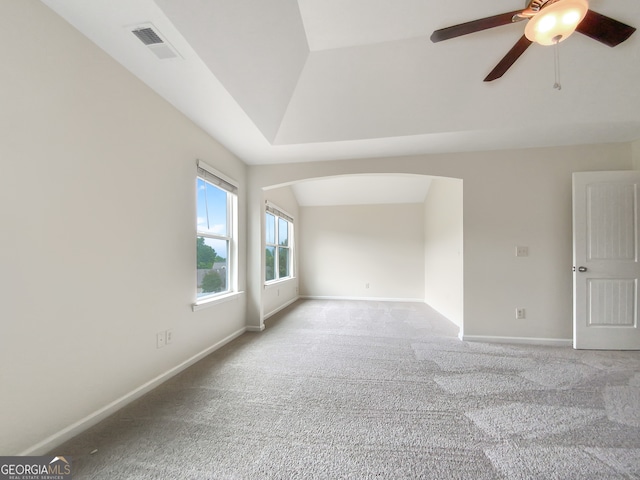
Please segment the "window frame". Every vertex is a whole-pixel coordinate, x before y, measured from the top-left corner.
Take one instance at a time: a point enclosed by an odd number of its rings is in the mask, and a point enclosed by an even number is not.
[[[294,218],[281,208],[267,201],[265,204],[264,216],[265,226],[263,238],[264,245],[263,246],[264,259],[263,264],[264,270],[263,281],[265,286],[271,285],[277,283],[290,280],[295,278],[294,257]],[[274,248],[274,279],[267,280],[266,252],[269,247]],[[281,278],[279,269],[280,259],[280,249],[288,249],[288,256],[289,270],[287,276]],[[280,238],[279,233],[280,229],[279,220],[285,221],[288,225],[287,234],[287,246],[283,246],[279,245]],[[274,243],[267,242],[267,215],[272,215],[274,218]]]
[[[218,292],[212,292],[206,295],[199,295],[197,277],[197,253],[196,256],[196,278],[195,301],[192,306],[194,311],[200,306],[227,298],[238,293],[237,261],[238,203],[238,187],[236,181],[228,177],[204,162],[198,159],[196,177],[196,240],[200,237],[223,241],[227,243],[226,290]],[[226,193],[226,235],[219,234],[199,229],[197,218],[198,186],[201,180]]]

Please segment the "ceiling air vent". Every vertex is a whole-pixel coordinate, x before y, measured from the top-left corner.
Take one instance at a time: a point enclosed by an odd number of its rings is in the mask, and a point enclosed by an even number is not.
[[[155,31],[151,28],[142,28],[138,29],[131,32],[138,38],[146,45],[152,45],[157,44],[164,43]]]
[[[152,24],[144,24],[131,28],[131,32],[150,50],[160,59],[166,59],[177,58],[180,56],[177,52],[162,36]]]

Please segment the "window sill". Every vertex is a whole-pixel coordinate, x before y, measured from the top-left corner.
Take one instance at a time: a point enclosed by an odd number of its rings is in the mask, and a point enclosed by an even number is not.
[[[284,283],[296,280],[296,276],[291,276],[293,277],[289,277],[281,279],[271,281],[264,283],[264,288],[267,289],[280,285]]]
[[[192,305],[192,311],[197,311],[217,305],[231,301],[235,300],[242,295],[244,295],[244,291],[237,292],[232,292],[217,296],[200,300],[193,304]]]

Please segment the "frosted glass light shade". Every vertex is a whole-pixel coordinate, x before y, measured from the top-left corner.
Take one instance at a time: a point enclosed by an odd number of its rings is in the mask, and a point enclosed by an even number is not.
[[[534,17],[529,20],[525,28],[525,34],[528,39],[542,45],[550,45],[564,40],[570,36],[575,30],[578,25],[584,18],[589,8],[587,0],[560,0],[542,9]]]

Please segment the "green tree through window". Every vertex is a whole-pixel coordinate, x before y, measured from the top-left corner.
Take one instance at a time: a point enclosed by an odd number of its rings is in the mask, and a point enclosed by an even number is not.
[[[202,282],[202,292],[205,293],[217,292],[221,291],[223,286],[223,282],[218,272],[211,270],[204,275]]]
[[[205,244],[205,237],[197,237],[197,269],[209,269],[213,268],[217,255],[213,248]]]

